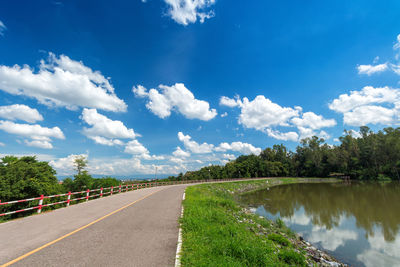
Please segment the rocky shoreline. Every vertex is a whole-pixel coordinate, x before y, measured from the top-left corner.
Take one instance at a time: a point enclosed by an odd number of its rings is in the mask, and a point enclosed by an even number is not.
[[[275,233],[285,237],[287,239],[288,239],[295,249],[299,252],[305,252],[306,260],[309,266],[313,266],[334,267],[345,267],[350,266],[346,264],[341,262],[327,253],[317,248],[307,241],[302,238],[299,234],[295,233],[294,236],[290,236],[283,231],[278,230],[281,228],[276,226],[276,222],[270,221],[271,225],[271,229],[267,229],[260,224],[255,221],[251,219],[242,217],[239,221],[254,225],[257,230],[256,233],[258,235],[262,235],[266,237],[271,233]],[[242,212],[248,215],[250,214],[256,216],[257,216],[251,208],[243,208]],[[259,219],[266,220],[268,219],[261,216],[258,216]],[[278,245],[278,249],[280,248]]]

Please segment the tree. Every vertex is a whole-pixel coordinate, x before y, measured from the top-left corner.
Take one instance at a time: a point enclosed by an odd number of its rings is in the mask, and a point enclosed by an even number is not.
[[[28,156],[19,158],[11,156],[8,156],[1,159],[0,168],[0,198],[2,201],[6,201],[40,196],[41,194],[48,195],[56,194],[62,192],[62,186],[58,185],[58,180],[55,175],[56,171],[46,162],[41,162],[36,159],[36,157]]]
[[[78,175],[81,175],[84,170],[87,166],[87,164],[88,162],[86,157],[82,155],[78,156],[76,156],[74,160],[74,164],[76,171],[77,169]]]

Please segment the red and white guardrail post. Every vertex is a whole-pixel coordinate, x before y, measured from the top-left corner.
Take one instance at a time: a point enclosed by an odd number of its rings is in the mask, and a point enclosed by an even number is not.
[[[111,186],[110,196],[111,195],[113,194],[113,186]]]
[[[103,195],[103,187],[101,187],[100,193],[100,197],[104,196]]]
[[[120,185],[119,188],[119,193],[121,193],[122,185]]]
[[[44,197],[44,195],[41,195],[39,201],[39,207],[37,213],[40,214],[42,210],[43,201]]]
[[[68,192],[67,203],[67,207],[71,206],[70,205],[71,197],[71,191]]]
[[[91,190],[87,189],[86,194],[86,202],[88,202],[89,198],[90,191]]]

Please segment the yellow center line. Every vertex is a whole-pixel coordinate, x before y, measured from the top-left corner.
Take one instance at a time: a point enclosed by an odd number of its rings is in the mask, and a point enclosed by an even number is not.
[[[73,231],[60,237],[37,248],[21,256],[2,265],[0,267],[4,267],[9,266],[45,248],[72,235],[96,223],[132,205],[154,194],[163,190],[165,189],[161,189],[161,190],[151,193],[120,208],[103,216],[103,217],[97,219]]]

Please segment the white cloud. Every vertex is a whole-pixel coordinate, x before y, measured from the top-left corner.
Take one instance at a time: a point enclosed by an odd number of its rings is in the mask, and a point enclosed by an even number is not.
[[[391,67],[392,71],[398,75],[400,75],[400,65],[391,64]]]
[[[184,84],[180,83],[176,83],[174,86],[159,85],[159,89],[150,89],[147,93],[147,89],[142,86],[133,87],[133,91],[136,96],[142,98],[148,98],[149,100],[146,105],[149,110],[160,118],[170,117],[172,109],[189,119],[199,119],[205,121],[213,119],[217,114],[216,109],[210,109],[209,103],[205,101],[196,99],[191,91],[186,88]]]
[[[29,137],[36,140],[41,140],[50,138],[65,139],[63,132],[57,127],[50,128],[39,126],[41,125],[18,124],[13,122],[7,121],[0,121],[0,129],[7,132],[7,133],[14,134],[26,137]]]
[[[13,104],[15,105],[1,106],[0,107],[0,117],[3,118],[10,120],[22,120],[30,123],[34,123],[38,121],[42,121],[43,119],[42,115],[38,112],[38,110],[22,104]]]
[[[172,153],[174,156],[179,158],[188,157],[191,155],[189,152],[183,150],[178,146],[174,152]]]
[[[51,53],[50,54],[47,62],[41,60],[39,71],[35,73],[33,69],[26,65],[22,67],[15,65],[11,67],[0,65],[0,89],[8,93],[15,95],[22,95],[37,99],[42,104],[49,106],[59,106],[74,110],[80,107],[86,107],[102,109],[107,111],[122,112],[126,111],[127,107],[124,101],[118,98],[114,93],[114,89],[108,80],[99,71],[94,71],[80,62],[72,60],[67,56],[63,55],[58,57]]]
[[[10,134],[14,134],[20,136],[31,139],[33,139],[29,141],[25,139],[25,143],[29,146],[32,146],[42,148],[51,149],[52,147],[51,143],[51,138],[65,139],[63,132],[57,127],[49,128],[45,127],[35,124],[36,125],[24,124],[19,124],[9,121],[0,121],[0,129]]]
[[[0,35],[3,36],[4,34],[4,32],[7,28],[1,20],[0,23]]]
[[[393,103],[400,107],[400,90],[387,87],[375,88],[371,86],[366,86],[360,91],[351,91],[350,94],[343,94],[339,96],[339,98],[335,99],[329,104],[329,108],[337,112],[344,113],[353,110],[354,108],[370,104]]]
[[[336,121],[333,119],[326,119],[322,116],[316,114],[312,112],[306,112],[302,114],[302,117],[295,117],[290,121],[298,128],[300,136],[299,137],[300,140],[305,138],[314,136],[318,136],[325,139],[329,139],[329,135],[324,131],[320,131],[318,134],[315,130],[327,127],[332,127],[336,125]],[[295,140],[293,133],[290,140]]]
[[[400,115],[398,110],[385,108],[380,106],[367,105],[365,106],[357,107],[351,111],[344,113],[344,117],[343,119],[345,124],[353,126],[361,126],[369,124],[377,124],[390,125],[394,123],[399,121],[398,116]]]
[[[165,160],[165,157],[163,156],[151,155],[147,153],[143,153],[145,154],[140,155],[140,158],[146,160]]]
[[[397,37],[396,43],[394,44],[393,49],[398,50],[396,49],[400,49],[400,34],[398,34]]]
[[[164,0],[167,5],[169,5],[168,15],[176,22],[183,25],[187,25],[190,23],[195,23],[199,17],[200,22],[203,23],[207,19],[214,17],[214,10],[209,10],[210,6],[215,5],[215,0]]]
[[[52,149],[53,147],[51,143],[49,141],[45,140],[32,140],[34,141],[25,140],[25,144],[32,147],[36,147],[44,149]]]
[[[118,139],[110,139],[100,136],[93,136],[87,135],[89,136],[86,136],[96,142],[95,143],[108,146],[123,145],[125,144],[120,140]]]
[[[89,138],[93,140],[99,144],[111,146],[116,145],[123,145],[123,142],[117,138],[128,139],[126,138],[133,139],[137,136],[133,129],[129,129],[120,121],[116,120],[112,120],[103,115],[98,113],[96,109],[89,109],[85,108],[82,113],[81,117],[83,121],[93,127],[83,129],[83,133]]]
[[[157,169],[157,174],[176,174],[180,172],[179,166],[173,166],[162,164],[143,164],[140,158],[136,157],[128,158],[120,158],[116,157],[106,158],[97,158],[91,157],[87,154],[75,155],[77,154],[72,154],[65,157],[50,160],[50,166],[56,169],[58,175],[69,175],[77,173],[74,168],[74,159],[78,156],[85,156],[88,160],[88,164],[87,169],[89,173],[103,175],[124,175],[128,176],[138,174],[147,174],[154,177],[156,167]]]
[[[377,88],[366,86],[360,91],[351,91],[350,94],[343,94],[329,104],[330,109],[343,114],[344,118],[344,123],[353,126],[360,126],[370,124],[376,124],[391,125],[396,123],[399,121],[400,111],[400,90],[387,87]]]
[[[220,99],[220,105],[224,106],[231,107],[231,108],[236,107],[241,105],[241,103],[240,99],[236,98],[237,99],[233,99],[225,96],[222,96]]]
[[[237,96],[235,100],[227,97],[221,97],[220,104],[231,107],[239,107],[241,111],[238,122],[247,128],[252,128],[263,132],[275,139],[287,141],[297,141],[302,138],[309,137],[314,135],[328,137],[330,136],[325,132],[321,130],[318,134],[315,130],[327,127],[332,127],[336,125],[336,121],[333,119],[326,119],[312,112],[308,112],[302,113],[303,109],[298,106],[292,107],[283,107],[275,103],[261,95],[259,95],[252,101],[245,97],[244,97],[242,102]],[[277,127],[297,127],[298,133],[294,131],[282,131],[275,129]]]
[[[221,152],[225,152],[229,150],[239,152],[243,154],[252,154],[259,155],[263,149],[255,147],[252,145],[248,143],[236,142],[228,143],[224,142],[219,145],[219,146],[215,148],[215,151]]]
[[[229,160],[235,160],[236,158],[236,156],[232,154],[223,154],[223,158]]]
[[[228,113],[226,112],[222,114],[221,115],[222,118],[228,116]]]
[[[132,89],[133,93],[138,97],[143,98],[149,95],[149,93],[148,93],[146,88],[144,86],[140,85],[139,84],[136,88],[135,85]]]
[[[383,72],[389,69],[388,67],[388,63],[382,63],[384,64],[372,65],[360,65],[357,67],[359,75],[360,74],[365,74],[369,76],[373,74]]]
[[[205,143],[201,144],[191,140],[191,136],[187,135],[185,135],[181,132],[179,132],[178,135],[179,140],[185,144],[183,145],[193,153],[198,154],[210,153],[213,151],[214,145]]]
[[[299,136],[296,132],[290,131],[292,132],[282,132],[275,130],[270,129],[266,129],[266,133],[269,134],[267,135],[278,140],[289,141],[298,141],[299,137]]]
[[[314,130],[326,127],[332,127],[336,125],[336,121],[333,119],[324,119],[323,116],[315,114],[316,113],[310,112],[306,112],[304,113],[303,113],[301,119],[300,117],[296,117],[291,120],[293,124],[299,127],[309,128]]]
[[[125,148],[125,153],[127,153],[137,155],[149,154],[149,152],[140,142],[136,140],[131,140],[133,141],[128,142]]]
[[[259,130],[263,130],[269,127],[274,126],[289,126],[288,122],[290,118],[295,117],[299,115],[299,110],[288,107],[282,107],[261,95],[258,95],[253,101],[249,101],[245,96],[243,99],[243,103],[241,106],[241,113],[239,117],[239,123],[243,125],[248,128],[253,128]]]
[[[3,147],[5,146],[5,144],[1,142],[0,141],[0,146]]]

